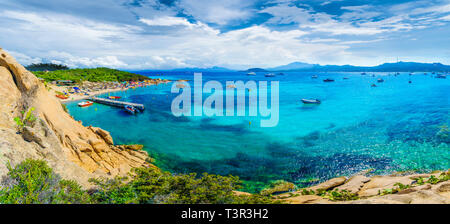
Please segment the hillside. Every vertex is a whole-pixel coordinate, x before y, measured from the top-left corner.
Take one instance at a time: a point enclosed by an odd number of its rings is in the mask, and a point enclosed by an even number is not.
[[[55,64],[51,63],[40,63],[38,64],[33,64],[26,66],[26,69],[30,71],[49,71],[62,70],[66,70],[70,68],[64,65]]]
[[[37,77],[45,79],[47,81],[63,80],[82,81],[98,82],[101,81],[141,81],[151,79],[145,76],[123,71],[107,68],[87,68],[83,69],[72,69],[66,70],[48,71],[50,72],[42,71],[35,71],[33,72]]]

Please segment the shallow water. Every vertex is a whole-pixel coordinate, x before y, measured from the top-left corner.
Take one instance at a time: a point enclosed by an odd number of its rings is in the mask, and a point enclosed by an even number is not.
[[[289,73],[273,78],[267,78],[260,74],[256,76],[247,76],[241,73],[203,73],[203,81],[214,80],[222,82],[225,89],[225,81],[244,80],[280,81],[280,118],[277,127],[263,128],[259,126],[260,117],[174,117],[170,109],[172,99],[179,94],[170,93],[171,84],[139,88],[110,94],[122,96],[122,100],[146,104],[146,111],[133,117],[120,109],[98,104],[87,108],[78,108],[75,101],[68,104],[69,112],[78,120],[82,120],[84,125],[98,126],[111,132],[116,144],[128,144],[133,143],[144,144],[146,149],[156,160],[157,165],[172,172],[206,172],[225,175],[230,174],[236,175],[246,181],[246,190],[255,190],[273,180],[284,179],[300,185],[312,184],[325,179],[342,175],[349,175],[371,168],[377,173],[381,174],[395,171],[414,170],[426,171],[450,168],[450,140],[448,128],[450,121],[450,80],[432,78],[430,74],[417,73],[411,77],[406,73],[396,76],[376,72],[376,77],[362,76],[358,73],[316,73],[319,79],[311,79],[312,73]],[[193,79],[192,73],[166,72],[162,77],[172,79]],[[322,100],[322,105],[306,106],[300,102],[300,98],[317,98]],[[321,80],[329,77],[336,79],[334,83],[326,83]],[[379,77],[384,79],[385,83],[376,83]],[[143,73],[152,77],[161,77],[151,73]],[[374,82],[379,87],[370,87]]]

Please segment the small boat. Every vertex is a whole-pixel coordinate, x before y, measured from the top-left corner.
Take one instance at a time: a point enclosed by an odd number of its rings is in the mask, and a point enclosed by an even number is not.
[[[122,97],[118,96],[110,96],[107,98],[112,99],[119,99]]]
[[[91,101],[86,101],[78,103],[78,106],[81,107],[86,107],[94,105],[93,104],[93,102]]]
[[[328,78],[326,79],[324,79],[323,82],[333,82],[336,80]]]
[[[379,83],[381,83],[385,81],[381,78],[380,78],[376,81]]]
[[[350,79],[347,77],[343,77],[344,80]]]
[[[301,99],[301,101],[305,104],[321,104],[321,101],[317,99]]]
[[[136,110],[133,106],[127,105],[124,107],[127,112],[131,114],[135,114],[136,112]]]
[[[377,87],[377,85],[376,84],[372,84],[371,87]]]
[[[436,75],[435,78],[437,78],[446,79],[446,75],[440,74]]]
[[[362,72],[361,75],[366,75],[366,72]]]
[[[257,74],[254,72],[250,72],[245,75],[251,76],[255,76]]]
[[[70,98],[66,95],[56,95],[57,98],[63,99],[67,99]]]
[[[277,73],[277,75],[286,75],[283,73]]]
[[[311,76],[312,79],[317,79],[319,77],[316,75]]]
[[[264,75],[266,76],[264,77],[273,77],[277,76],[273,73],[269,73]]]

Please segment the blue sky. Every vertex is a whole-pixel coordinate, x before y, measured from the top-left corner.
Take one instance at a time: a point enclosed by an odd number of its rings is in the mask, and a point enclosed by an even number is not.
[[[0,5],[0,46],[10,52],[23,64],[46,62],[62,63],[72,67],[92,67],[103,66],[126,69],[164,69],[188,67],[204,67],[219,66],[237,69],[252,67],[272,67],[297,61],[310,63],[329,64],[375,65],[386,62],[394,62],[398,58],[403,61],[436,62],[450,64],[450,0],[420,1],[391,1],[379,0],[365,1],[327,0],[323,1],[313,0],[296,1],[292,0],[154,0],[39,0],[1,0]]]

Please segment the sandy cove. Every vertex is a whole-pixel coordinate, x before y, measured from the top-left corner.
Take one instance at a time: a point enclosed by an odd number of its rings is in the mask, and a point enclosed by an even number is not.
[[[145,85],[141,86],[117,87],[119,88],[109,88],[97,90],[90,90],[87,94],[89,95],[87,95],[83,93],[79,93],[69,94],[69,98],[67,99],[63,99],[57,98],[58,92],[64,92],[68,93],[70,88],[71,89],[75,87],[81,88],[80,87],[79,85],[67,86],[59,86],[52,84],[47,84],[47,88],[50,93],[57,99],[61,102],[64,103],[75,101],[84,100],[89,98],[93,96],[101,95],[102,94],[129,90],[127,89],[137,88],[155,85],[164,84],[171,82],[170,80],[155,80],[157,81],[146,83]],[[100,82],[95,84],[103,86],[108,86],[106,82]]]

